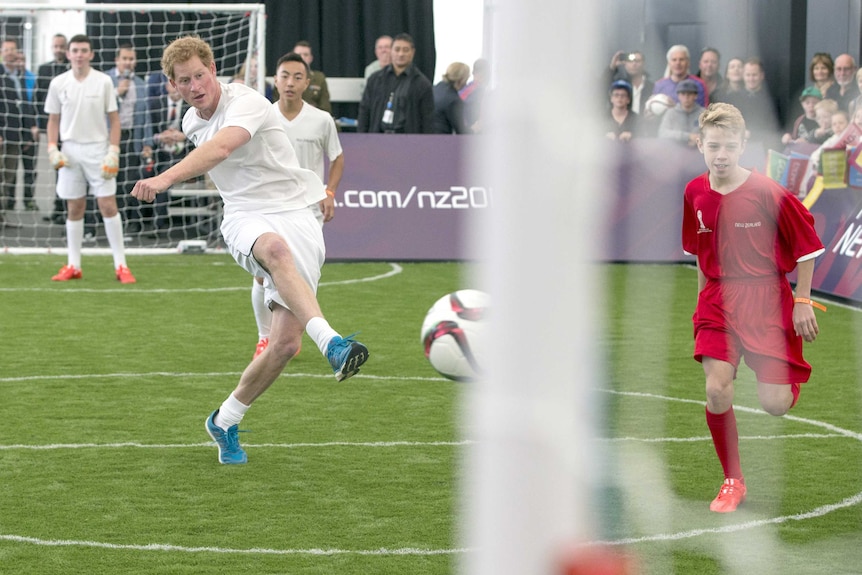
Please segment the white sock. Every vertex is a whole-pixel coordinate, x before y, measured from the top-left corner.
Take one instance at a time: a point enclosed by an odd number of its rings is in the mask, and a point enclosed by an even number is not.
[[[239,424],[246,412],[250,406],[245,405],[238,400],[231,394],[222,404],[214,418],[214,423],[225,431],[232,426]]]
[[[115,269],[122,265],[126,267],[126,262],[124,248],[123,229],[121,216],[118,214],[113,217],[109,218],[103,216],[104,227],[109,244],[112,250],[114,261],[114,265]]]
[[[253,310],[259,334],[259,339],[268,338],[270,334],[272,321],[272,312],[265,303],[265,291],[263,285],[259,283],[255,277],[251,292],[251,298]]]
[[[328,323],[323,317],[314,317],[306,324],[306,331],[311,338],[316,343],[322,354],[326,355],[326,350],[329,343],[332,338],[339,335]]]
[[[67,248],[68,246],[67,264],[81,270],[81,255],[84,231],[84,219],[74,221],[66,219]]]

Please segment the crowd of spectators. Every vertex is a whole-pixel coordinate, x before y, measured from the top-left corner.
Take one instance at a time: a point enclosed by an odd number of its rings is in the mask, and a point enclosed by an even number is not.
[[[482,104],[489,91],[490,65],[486,59],[475,60],[472,73],[468,65],[460,62],[450,64],[442,81],[435,86],[413,63],[416,48],[411,35],[404,33],[395,36],[383,35],[375,40],[375,60],[365,68],[365,83],[356,126],[359,132],[469,134],[483,131]],[[114,83],[121,124],[121,162],[117,197],[127,236],[145,233],[152,235],[168,226],[167,210],[168,194],[160,196],[153,206],[142,206],[128,194],[137,179],[159,173],[184,157],[191,150],[180,130],[180,120],[186,108],[160,70],[145,76],[137,72],[137,53],[133,44],[123,41],[114,55],[114,61],[103,67]],[[46,129],[47,120],[44,105],[51,80],[69,69],[66,35],[56,34],[52,39],[53,59],[40,65],[35,73],[26,68],[24,55],[14,38],[5,38],[0,45],[0,168],[0,227],[14,225],[6,222],[4,212],[20,209],[36,212],[39,208],[35,199],[36,163],[40,137]],[[302,96],[306,102],[331,114],[332,108],[326,76],[322,71],[313,69],[314,55],[310,42],[299,40],[293,49],[311,68],[310,85]],[[246,82],[256,87],[258,59],[250,57],[228,81]],[[85,242],[95,241],[99,216],[92,202],[86,215]],[[62,226],[66,222],[65,203],[56,197],[51,212],[42,218]],[[638,98],[644,89],[652,86],[635,63],[632,68]],[[267,80],[264,89],[266,97],[277,102],[278,95],[273,82]],[[23,187],[18,182],[19,165],[24,178]],[[22,190],[21,202],[15,195],[18,189]]]
[[[692,73],[692,57],[686,45],[673,45],[666,52],[666,68],[663,76],[652,81],[644,71],[644,55],[641,51],[615,53],[603,74],[607,105],[606,123],[602,130],[608,139],[626,141],[638,137],[666,138],[688,146],[694,146],[698,114],[712,102],[726,102],[734,105],[741,111],[746,121],[748,141],[761,143],[764,149],[784,150],[789,146],[802,146],[802,150],[810,150],[836,140],[835,129],[847,124],[862,103],[862,74],[851,54],[841,54],[834,58],[826,52],[815,53],[808,65],[806,85],[800,90],[798,98],[802,114],[793,113],[786,126],[781,125],[775,98],[769,88],[769,79],[762,62],[756,57],[728,59],[722,75],[721,54],[717,48],[705,47],[698,56],[696,72]]]

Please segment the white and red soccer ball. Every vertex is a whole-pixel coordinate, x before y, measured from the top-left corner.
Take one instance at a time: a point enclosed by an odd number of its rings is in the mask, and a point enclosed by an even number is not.
[[[659,94],[661,93],[650,96],[644,105],[644,109],[649,111],[653,116],[661,116],[669,109],[675,107],[676,103],[671,97],[665,94]]]
[[[489,296],[485,293],[477,290],[465,289],[445,295],[434,303],[427,313],[423,322],[420,335],[425,354],[432,366],[443,376],[458,381],[468,381],[477,379],[482,374],[482,348],[487,315],[489,307]]]

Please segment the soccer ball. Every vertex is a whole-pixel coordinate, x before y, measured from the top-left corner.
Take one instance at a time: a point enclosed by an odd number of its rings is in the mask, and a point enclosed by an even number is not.
[[[653,94],[645,103],[643,107],[655,116],[661,116],[667,109],[675,107],[676,103],[671,97],[664,94]]]
[[[478,290],[464,289],[445,295],[434,303],[427,313],[422,325],[420,337],[423,344],[425,354],[432,366],[443,376],[458,381],[468,381],[476,379],[482,372],[481,346],[485,328],[485,320],[489,305],[489,298],[487,294]]]

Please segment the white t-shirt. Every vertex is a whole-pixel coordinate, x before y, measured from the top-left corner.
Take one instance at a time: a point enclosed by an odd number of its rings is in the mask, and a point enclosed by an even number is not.
[[[300,166],[315,172],[321,180],[325,181],[324,173],[325,169],[324,152],[331,163],[343,152],[334,121],[329,113],[316,108],[309,104],[304,103],[298,115],[292,120],[286,119],[279,109],[279,103],[275,102],[273,106],[295,150]]]
[[[109,140],[109,135],[106,114],[118,110],[116,95],[112,80],[108,75],[91,68],[82,82],[76,79],[72,70],[68,70],[51,80],[45,104],[45,112],[49,114],[60,114],[60,141],[74,141],[82,143],[105,142]]]
[[[312,171],[300,168],[295,152],[278,118],[278,114],[266,98],[247,86],[238,83],[220,84],[221,95],[215,112],[209,120],[202,119],[195,108],[190,108],[183,117],[182,130],[195,146],[199,146],[213,138],[220,129],[230,126],[241,127],[250,133],[251,139],[208,173],[222,196],[226,217],[237,212],[253,212],[268,214],[305,208],[326,198],[322,181]]]

